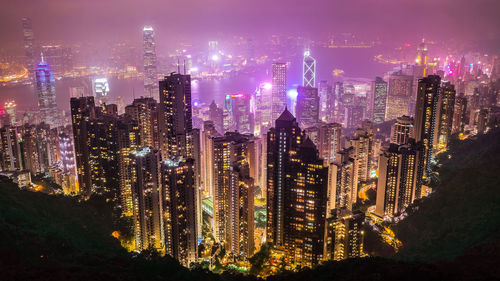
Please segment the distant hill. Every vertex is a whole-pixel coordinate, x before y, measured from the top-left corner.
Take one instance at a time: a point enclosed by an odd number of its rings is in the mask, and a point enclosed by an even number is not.
[[[271,281],[376,280],[500,280],[500,241],[499,237],[500,215],[500,134],[498,131],[473,139],[451,143],[449,154],[440,155],[439,181],[432,196],[416,203],[409,211],[409,216],[395,227],[398,236],[406,246],[393,258],[368,258],[326,263],[313,269],[309,269],[296,273],[285,273],[267,278]],[[80,203],[76,199],[18,190],[7,178],[0,178],[0,280],[216,280],[231,281],[259,280],[254,277],[227,273],[217,275],[201,270],[188,270],[169,257],[157,257],[146,254],[136,255],[126,252],[112,235],[111,210],[103,200],[95,199]]]

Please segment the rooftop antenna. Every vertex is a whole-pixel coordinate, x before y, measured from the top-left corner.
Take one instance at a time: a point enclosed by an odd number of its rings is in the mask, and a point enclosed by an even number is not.
[[[178,73],[181,74],[180,71],[180,65],[179,56],[178,58],[177,66],[178,70]]]
[[[41,51],[41,61],[43,64],[44,60],[43,51],[42,53]]]
[[[185,58],[183,62],[184,66],[184,75],[186,75],[186,63]]]

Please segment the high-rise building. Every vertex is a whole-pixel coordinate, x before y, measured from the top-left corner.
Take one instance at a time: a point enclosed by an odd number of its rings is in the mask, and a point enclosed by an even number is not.
[[[334,118],[335,100],[335,96],[333,91],[333,87],[328,82],[323,80],[319,82],[318,88],[320,99],[320,115],[319,117],[321,121],[326,122],[333,122]]]
[[[286,63],[273,63],[272,66],[272,113],[271,120],[276,120],[284,110],[286,106],[286,73],[287,67]]]
[[[463,94],[459,94],[456,98],[455,101],[453,117],[452,122],[452,134],[454,134],[459,133],[464,131],[465,124],[467,123],[466,119],[467,107],[467,99]]]
[[[237,131],[244,134],[254,134],[254,113],[251,107],[251,96],[244,94],[233,94],[231,95],[226,95],[225,104],[226,102],[226,109],[229,113],[230,118],[229,125],[229,131]]]
[[[201,170],[202,178],[202,187],[203,193],[207,196],[213,196],[212,192],[214,184],[214,176],[212,167],[214,162],[213,161],[214,157],[213,150],[213,138],[221,136],[216,129],[213,121],[204,121],[204,129],[202,133],[201,140],[202,149],[201,150],[201,155],[202,167],[205,168]]]
[[[202,226],[197,223],[197,192],[195,184],[195,168],[193,159],[174,158],[162,162],[161,169],[162,198],[165,239],[166,252],[177,260],[182,264],[186,266],[197,260],[197,228]]]
[[[396,143],[394,144],[400,145],[407,144],[410,138],[414,138],[414,134],[413,130],[414,122],[413,118],[408,116],[402,116],[397,118],[391,129],[391,143]]]
[[[338,261],[350,258],[360,258],[363,254],[363,228],[365,217],[364,213],[359,211],[351,212],[350,210],[343,208],[331,210],[331,216],[327,218],[327,231],[325,245],[326,248],[325,253],[325,260],[334,260]]]
[[[342,128],[341,124],[335,123],[326,123],[314,127],[317,133],[317,137],[311,134],[311,128],[306,129],[306,133],[309,137],[315,144],[318,149],[320,157],[324,160],[324,165],[327,166],[331,163],[337,162],[337,154],[341,147]]]
[[[291,173],[290,168],[290,163],[296,160],[299,146],[303,139],[303,134],[294,116],[286,109],[276,121],[275,126],[268,131],[267,138],[267,230],[266,228],[267,241],[277,246],[284,246],[285,216],[285,207],[289,204],[284,202],[287,190],[286,182],[288,181],[287,176]]]
[[[42,59],[38,65],[35,71],[35,88],[38,99],[38,105],[41,119],[45,122],[52,126],[56,125],[58,117],[58,113],[56,101],[56,97],[55,80],[54,75],[48,63],[44,61],[43,54]]]
[[[170,76],[166,76],[160,82],[160,118],[159,122],[160,126],[160,143],[162,159],[167,159],[171,157],[189,157],[191,153],[188,140],[188,134],[192,129],[192,116],[191,93],[191,79],[189,75],[184,75],[173,72]]]
[[[89,97],[71,98],[70,102],[72,121],[75,155],[79,187],[79,192],[88,197],[92,191],[91,184],[90,150],[89,146],[90,142],[89,133],[90,120],[96,116],[96,111],[94,101],[94,96]]]
[[[0,162],[2,171],[14,171],[22,169],[21,152],[18,136],[17,128],[9,125],[6,125],[0,129],[0,138],[1,142],[0,157]]]
[[[258,135],[264,134],[272,125],[272,83],[261,83],[256,91],[255,98],[255,104],[256,108],[255,113],[255,134]]]
[[[24,47],[26,59],[26,66],[28,70],[30,72],[34,70],[36,65],[36,59],[34,41],[34,34],[32,26],[32,22],[30,18],[22,18],[23,35],[24,41]]]
[[[400,116],[408,115],[409,103],[412,97],[413,89],[413,76],[405,75],[400,71],[392,74],[389,78],[387,100],[385,119],[386,121],[395,119]]]
[[[305,87],[299,86],[297,90],[298,94],[297,99],[296,111],[297,119],[301,127],[307,128],[316,125],[319,121],[319,112],[320,100],[318,94],[318,89],[311,87]]]
[[[454,85],[450,84],[450,82],[443,82],[440,88],[440,92],[439,97],[436,115],[436,125],[434,138],[433,143],[437,145],[436,149],[442,149],[446,147],[450,138],[452,127],[455,99],[456,92],[455,91]]]
[[[145,146],[149,146],[158,149],[160,148],[159,141],[160,141],[159,122],[159,115],[160,115],[158,103],[153,98],[149,97],[141,97],[134,100],[132,104],[125,107],[125,115],[128,116],[138,124],[140,132],[139,138],[141,147]]]
[[[334,119],[330,122],[344,123],[344,116],[345,112],[343,105],[344,93],[344,89],[343,82],[335,82],[334,87],[334,93],[335,101],[333,105],[334,106],[329,109],[333,110],[334,115]]]
[[[143,50],[144,72],[144,93],[146,97],[150,97],[154,98],[158,101],[158,92],[157,69],[157,60],[155,46],[155,34],[153,28],[150,26],[145,26],[143,29]]]
[[[117,135],[118,151],[118,161],[120,180],[119,184],[121,209],[122,213],[121,215],[127,217],[133,217],[132,184],[132,179],[131,166],[133,163],[131,160],[131,153],[137,151],[141,147],[141,130],[137,122],[126,115],[119,120],[120,121],[116,124],[118,133]]]
[[[426,156],[423,159],[425,168],[424,175],[430,172],[430,158],[431,158],[434,146],[434,137],[436,125],[437,113],[436,115],[439,98],[441,79],[438,75],[431,75],[419,80],[418,85],[417,97],[415,115],[414,135],[417,142],[422,142],[424,146]]]
[[[303,63],[303,73],[302,86],[305,87],[309,87],[313,88],[316,87],[316,61],[311,55],[309,50],[308,50],[304,52]]]
[[[63,170],[67,179],[67,183],[63,187],[63,191],[67,194],[76,194],[79,192],[76,188],[76,166],[74,148],[72,134],[66,128],[61,131],[58,135],[60,156]]]
[[[412,139],[408,144],[400,145],[392,144],[380,155],[379,162],[379,176],[377,186],[377,196],[375,213],[382,217],[387,216],[391,217],[398,213],[402,212],[416,199],[420,198],[422,182],[423,165],[419,158],[424,157],[423,148],[420,144],[416,144]]]
[[[323,166],[323,159],[319,158],[318,152],[313,142],[308,137],[300,144],[296,159],[290,159],[287,176],[285,182],[283,222],[284,224],[283,235],[285,254],[285,260],[293,267],[311,267],[318,264],[324,257],[324,245],[327,199],[327,190],[328,168]]]
[[[371,131],[358,128],[355,132],[353,137],[347,140],[347,144],[353,148],[351,152],[351,156],[354,160],[354,173],[356,173],[357,178],[358,182],[353,183],[357,186],[359,182],[366,182],[369,178],[369,174],[371,166],[373,155],[373,134]],[[356,197],[352,197],[352,202],[356,204],[357,194],[356,192]]]
[[[378,124],[382,123],[386,120],[385,117],[386,110],[387,94],[388,87],[386,82],[380,77],[376,77],[375,81],[372,82],[372,93],[370,97],[372,99],[370,103],[372,108],[370,112],[373,115],[367,115],[373,117],[374,124]]]
[[[364,112],[365,108],[363,106],[357,105],[347,105],[349,106],[344,106],[344,126],[347,128],[356,128],[360,126],[364,117]]]
[[[254,179],[252,175],[255,165],[256,158],[255,153],[255,148],[252,135],[245,135],[234,132],[228,132],[222,137],[217,137],[213,139],[213,166],[214,184],[213,189],[214,231],[215,237],[218,241],[225,242],[227,248],[235,257],[249,258],[253,253],[253,197]]]
[[[355,160],[352,156],[353,152],[353,147],[348,147],[338,152],[338,163],[330,165],[329,180],[329,210],[337,208],[345,208],[352,210],[353,201],[356,201],[357,195],[358,173],[354,170],[355,165],[354,164]]]
[[[213,100],[209,107],[209,120],[211,120],[214,124],[216,130],[221,134],[225,133],[223,123],[223,110],[217,106],[217,104]]]
[[[161,157],[159,152],[149,147],[144,147],[137,151],[131,153],[131,163],[130,167],[133,205],[133,225],[136,249],[140,251],[152,249],[162,252],[165,246],[164,244],[165,238],[164,234],[162,196],[160,162]]]

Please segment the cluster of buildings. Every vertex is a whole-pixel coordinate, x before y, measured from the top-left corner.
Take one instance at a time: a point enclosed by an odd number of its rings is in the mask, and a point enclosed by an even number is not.
[[[32,174],[48,174],[68,193],[88,198],[93,194],[105,195],[121,212],[121,217],[128,219],[133,236],[133,251],[151,250],[170,255],[185,265],[204,259],[197,249],[208,232],[225,251],[229,261],[248,261],[260,246],[254,241],[265,241],[278,250],[289,269],[313,266],[327,260],[339,260],[363,256],[364,213],[358,210],[360,189],[377,181],[376,202],[373,214],[383,219],[391,219],[402,214],[409,205],[430,191],[426,184],[432,176],[433,156],[440,151],[445,150],[452,134],[481,133],[497,125],[500,100],[500,60],[496,58],[493,70],[487,75],[478,70],[464,71],[462,62],[455,68],[462,69],[456,76],[440,71],[428,62],[426,43],[419,45],[416,64],[375,79],[366,95],[361,96],[349,85],[339,82],[316,81],[316,61],[309,50],[303,54],[303,84],[297,88],[297,103],[292,109],[287,106],[287,63],[274,62],[271,68],[272,82],[260,84],[256,93],[227,94],[223,105],[212,104],[204,109],[193,105],[191,94],[191,75],[174,72],[159,81],[153,28],[148,26],[143,29],[144,69],[144,96],[135,99],[121,111],[117,105],[106,103],[105,94],[86,96],[83,91],[70,99],[71,126],[63,126],[56,109],[54,79],[51,69],[43,59],[34,72],[35,87],[39,102],[39,114],[44,122],[33,123],[17,120],[9,106],[0,121],[0,167],[3,172],[27,171]],[[265,236],[256,240],[255,198],[264,198],[267,217]],[[379,135],[377,126],[385,122],[392,122],[391,135]],[[25,46],[29,64],[33,55],[30,50],[32,33],[25,31]],[[100,89],[106,93],[105,83],[101,80]]]

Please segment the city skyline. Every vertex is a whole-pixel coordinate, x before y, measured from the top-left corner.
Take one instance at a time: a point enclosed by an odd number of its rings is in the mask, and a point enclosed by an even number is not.
[[[172,4],[171,26],[156,17],[163,4],[148,0],[140,5],[127,1],[116,8],[116,19],[93,35],[80,31],[81,17],[77,14],[67,27],[89,42],[84,44],[62,38],[68,35],[30,11],[41,4],[32,4],[16,21],[17,47],[12,47],[7,38],[0,46],[0,108],[0,193],[5,192],[4,186],[17,186],[25,194],[8,202],[21,208],[34,207],[18,203],[34,194],[66,202],[59,207],[79,208],[86,205],[103,209],[85,216],[103,224],[69,223],[75,215],[60,214],[68,230],[77,227],[105,233],[123,255],[112,266],[130,258],[155,272],[154,266],[172,262],[178,268],[170,273],[177,279],[177,271],[224,274],[216,279],[240,274],[250,278],[266,278],[273,275],[302,274],[313,276],[318,268],[335,264],[339,273],[350,263],[397,261],[408,248],[421,256],[435,249],[429,241],[444,238],[429,231],[418,235],[420,229],[441,227],[439,220],[453,222],[450,241],[438,241],[442,246],[459,245],[463,251],[486,240],[476,224],[483,223],[489,234],[498,223],[494,219],[496,203],[485,205],[491,214],[469,218],[468,208],[478,210],[477,203],[467,204],[455,198],[479,196],[474,191],[494,182],[480,177],[496,163],[472,167],[477,159],[498,157],[484,153],[499,146],[491,137],[500,133],[500,49],[491,48],[500,38],[490,12],[473,24],[469,19],[456,26],[429,27],[429,19],[443,7],[454,13],[446,19],[495,7],[491,0],[480,0],[475,4],[453,4],[450,0],[405,2],[398,6],[394,0],[378,3],[368,0],[356,0],[352,3],[308,3],[292,0],[297,7],[271,2],[260,15],[276,15],[249,28],[242,20],[254,17],[252,4],[221,1],[212,5],[194,0]],[[62,249],[77,257],[87,243],[80,243],[69,251],[63,239],[49,240],[53,235],[79,236],[71,232],[51,230],[46,232],[33,262],[66,267],[52,261],[57,254],[46,253],[46,247],[63,244]],[[90,4],[48,1],[46,11],[65,10],[54,21],[78,8],[85,15]],[[477,177],[465,195],[448,189],[467,174],[477,173]],[[120,29],[129,31],[126,36],[117,31],[100,43],[101,31],[113,32],[132,7],[138,12]],[[6,248],[21,245],[11,233],[24,226],[39,226],[22,222],[6,229]],[[388,25],[390,11],[406,11],[407,23]],[[103,24],[102,14],[114,0],[102,4],[89,27]],[[332,21],[324,11],[335,6],[346,13]],[[285,26],[255,34],[262,24],[279,23]],[[489,36],[474,36],[470,30],[480,26]],[[363,20],[355,24],[347,17],[355,10]],[[87,239],[96,239],[98,247],[107,240],[91,233]],[[42,30],[49,28],[60,37],[52,40]],[[205,25],[196,32],[190,29],[205,18]],[[37,206],[41,217],[53,210]],[[184,20],[191,15],[200,15],[187,25]],[[425,216],[426,208],[437,209],[432,216]],[[8,215],[0,224],[17,221]],[[286,15],[299,15],[293,24]],[[432,265],[433,257],[418,261]],[[376,266],[362,274],[374,275]],[[178,41],[172,30],[185,37]],[[384,8],[377,21],[372,16]],[[233,26],[219,27],[231,19]],[[461,156],[476,150],[475,157]],[[447,207],[458,202],[458,211]],[[228,13],[227,19],[212,18]],[[417,240],[427,246],[412,246]],[[227,35],[236,30],[244,35]],[[334,21],[344,23],[332,29]],[[80,255],[92,258],[92,251]]]

